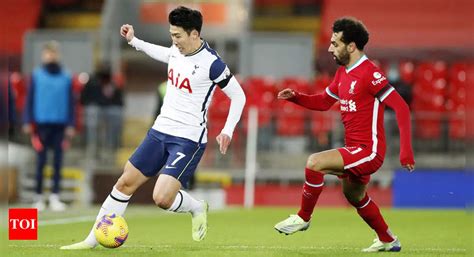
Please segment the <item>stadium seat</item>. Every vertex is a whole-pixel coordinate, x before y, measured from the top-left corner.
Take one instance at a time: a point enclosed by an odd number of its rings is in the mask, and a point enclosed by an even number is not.
[[[279,136],[291,137],[296,136],[303,136],[305,132],[305,123],[306,111],[304,108],[300,107],[295,104],[291,102],[285,101],[278,101],[278,112],[276,116],[276,131]]]
[[[459,62],[461,63],[455,63],[450,67],[449,74],[449,82],[448,99],[446,104],[446,108],[449,114],[448,118],[449,134],[449,138],[457,140],[461,140],[465,139],[466,135],[466,112],[467,82],[467,71],[468,65],[465,63]]]
[[[277,94],[278,93],[275,87],[273,80],[268,78],[262,77],[248,77],[242,85],[246,95],[247,101],[243,113],[242,118],[242,122],[245,133],[247,129],[248,111],[250,106],[257,107],[259,113],[258,117],[259,127],[269,126],[271,122],[274,107]]]
[[[310,85],[309,81],[304,78],[298,77],[286,77],[282,79],[277,83],[277,87],[279,91],[284,89],[286,88],[290,88],[299,92],[308,94],[312,92],[311,83]]]
[[[415,66],[413,62],[405,60],[406,61],[401,61],[399,64],[399,71],[401,80],[402,80],[410,85],[414,82],[415,74]]]

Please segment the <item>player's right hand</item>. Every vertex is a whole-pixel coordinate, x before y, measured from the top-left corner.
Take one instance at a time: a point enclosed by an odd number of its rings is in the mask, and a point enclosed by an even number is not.
[[[292,98],[296,96],[296,92],[294,90],[287,88],[279,92],[277,98],[280,99],[286,100]]]
[[[415,165],[413,164],[405,164],[403,165],[401,166],[410,172],[413,172],[415,169]]]
[[[120,35],[125,38],[129,43],[134,37],[134,31],[133,26],[128,24],[124,24],[123,26],[122,24],[120,31]]]
[[[22,129],[24,133],[28,135],[32,134],[33,130],[33,126],[30,124],[26,124],[24,125],[23,125]]]

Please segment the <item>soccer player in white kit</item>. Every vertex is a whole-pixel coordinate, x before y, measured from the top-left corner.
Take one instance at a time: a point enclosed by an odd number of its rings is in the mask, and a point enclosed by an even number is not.
[[[225,154],[230,143],[234,129],[240,118],[245,102],[245,96],[241,87],[226,65],[217,54],[200,36],[202,24],[201,12],[180,6],[169,13],[170,33],[173,44],[170,48],[148,43],[137,38],[131,25],[126,24],[121,27],[120,33],[130,45],[154,59],[168,64],[168,76],[167,89],[160,115],[156,119],[144,140],[126,163],[123,173],[104,202],[96,219],[110,213],[123,215],[133,193],[150,178],[159,175],[153,191],[153,199],[159,207],[168,211],[192,214],[192,238],[196,241],[203,240],[207,232],[207,217],[208,203],[195,199],[181,188],[193,174],[203,154],[207,140],[207,111],[217,85],[231,100],[230,109],[225,125],[220,134],[216,137],[221,153]],[[91,249],[98,245],[92,229],[86,239],[78,243],[61,247],[61,249]]]

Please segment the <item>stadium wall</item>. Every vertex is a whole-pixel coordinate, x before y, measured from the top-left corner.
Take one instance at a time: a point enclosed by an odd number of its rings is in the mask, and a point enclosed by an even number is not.
[[[402,208],[464,208],[472,206],[472,199],[474,199],[474,190],[472,186],[474,180],[473,171],[461,170],[452,170],[441,169],[437,170],[416,170],[416,172],[411,173],[401,170],[396,170],[394,175],[393,186],[393,207]]]

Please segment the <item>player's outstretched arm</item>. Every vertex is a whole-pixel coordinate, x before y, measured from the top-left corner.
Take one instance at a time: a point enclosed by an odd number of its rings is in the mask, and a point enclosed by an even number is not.
[[[152,58],[159,61],[163,62],[168,63],[171,51],[171,48],[164,47],[146,42],[135,37],[134,32],[133,26],[128,24],[121,25],[120,35],[126,39],[129,45],[135,47],[138,51],[142,51]]]
[[[279,92],[277,97],[278,99],[287,100],[311,110],[324,111],[328,110],[337,100],[330,96],[325,92],[321,93],[312,95],[308,95],[297,92],[291,89],[287,88]]]
[[[230,98],[231,102],[229,111],[225,125],[220,134],[216,138],[217,141],[220,147],[220,153],[225,154],[230,143],[234,129],[240,119],[243,109],[245,105],[246,99],[245,95],[240,85],[236,79],[232,76],[229,81],[227,85],[222,89],[225,94]]]
[[[383,102],[385,103],[395,111],[398,125],[400,133],[400,162],[402,166],[406,169],[411,172],[415,169],[415,163],[414,156],[412,148],[411,135],[411,124],[410,111],[408,106],[401,96],[394,89]]]

